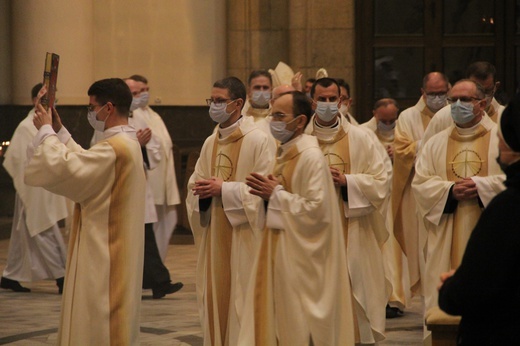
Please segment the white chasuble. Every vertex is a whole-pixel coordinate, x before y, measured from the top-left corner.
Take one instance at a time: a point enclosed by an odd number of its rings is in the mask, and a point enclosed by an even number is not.
[[[498,142],[496,125],[487,117],[483,117],[482,121],[471,129],[462,129],[452,126],[431,138],[421,151],[416,166],[416,173],[412,184],[412,188],[417,204],[418,211],[427,232],[427,245],[424,284],[424,288],[426,310],[437,305],[437,285],[441,273],[458,267],[469,237],[481,213],[481,204],[485,207],[494,196],[504,189],[503,182],[505,177],[495,160],[498,155]],[[453,213],[445,213],[445,207],[454,182],[469,177],[476,183],[479,199],[458,201],[457,206]]]
[[[307,129],[316,136],[329,167],[337,168],[346,175],[348,199],[344,201],[340,187],[335,187],[336,203],[340,212],[346,244],[348,264],[356,313],[356,324],[358,328],[356,335],[356,342],[373,343],[384,339],[385,321],[385,309],[392,288],[390,283],[386,278],[381,248],[388,239],[389,233],[385,223],[387,211],[385,204],[388,200],[390,183],[383,159],[376,148],[382,146],[371,138],[365,131],[355,127],[340,117],[340,122],[336,129],[331,129],[335,136],[329,137],[313,120]]]
[[[25,173],[25,182],[30,185],[43,187],[54,193],[67,197],[75,202],[74,220],[70,235],[58,341],[59,345],[138,345],[144,244],[144,221],[145,179],[141,150],[132,127],[111,128],[113,136],[95,145],[89,150],[84,150],[70,138],[65,145],[60,142],[57,136],[51,135],[35,148],[34,156],[30,160]]]
[[[236,345],[244,301],[254,256],[261,241],[261,232],[265,223],[265,213],[262,199],[249,193],[249,189],[245,183],[245,178],[252,172],[267,174],[271,171],[274,159],[271,143],[266,134],[257,128],[252,119],[239,119],[239,125],[235,131],[226,137],[219,138],[219,131],[214,132],[204,143],[198,162],[188,184],[187,209],[191,226],[199,252],[197,270],[197,294],[201,323],[204,335],[204,345]],[[193,195],[192,189],[196,181],[218,177],[223,179],[222,196],[200,201],[198,196]]]
[[[354,345],[354,333],[353,310],[343,234],[337,200],[328,166],[314,137],[303,134],[283,145],[281,155],[277,157],[274,173],[280,183],[272,194],[268,205],[267,228],[264,232],[262,244],[255,263],[244,311],[244,318],[240,332],[239,345],[308,345],[312,339],[312,345]]]

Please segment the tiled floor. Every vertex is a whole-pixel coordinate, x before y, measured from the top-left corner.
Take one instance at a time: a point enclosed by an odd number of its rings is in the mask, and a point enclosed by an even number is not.
[[[199,323],[195,292],[195,281],[196,253],[194,245],[170,245],[166,265],[170,270],[173,281],[181,281],[185,284],[182,290],[157,301],[151,298],[151,290],[144,290],[141,310],[141,345],[202,345],[201,329]],[[52,345],[56,343],[61,297],[57,292],[54,280],[23,284],[32,289],[32,293],[15,293],[11,291],[0,289],[0,345],[6,344],[13,345]],[[422,305],[419,300],[415,299],[410,309],[406,311],[405,316],[387,321],[387,339],[378,345],[422,345]],[[0,240],[0,273],[3,269],[7,256],[8,240]]]

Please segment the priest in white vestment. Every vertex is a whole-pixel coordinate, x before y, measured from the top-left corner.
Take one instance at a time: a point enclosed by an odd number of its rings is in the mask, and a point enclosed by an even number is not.
[[[175,171],[175,165],[173,153],[173,143],[167,128],[160,115],[155,112],[148,104],[149,96],[149,88],[147,79],[144,76],[134,75],[125,80],[132,91],[133,98],[131,108],[134,118],[145,122],[151,130],[154,135],[159,139],[161,146],[161,158],[156,168],[148,172],[148,178],[152,189],[158,220],[154,225],[154,231],[157,244],[163,263],[166,258],[170,239],[174,231],[178,221],[177,205],[180,204],[180,196],[177,183]]]
[[[249,193],[245,180],[252,171],[266,174],[271,171],[274,159],[274,141],[258,128],[251,117],[241,116],[241,109],[246,98],[246,90],[242,82],[233,76],[214,83],[211,94],[209,114],[212,120],[220,124],[215,132],[204,143],[193,174],[188,183],[187,209],[190,223],[198,250],[197,277],[197,298],[205,345],[237,345],[237,341],[244,300],[255,254],[261,240],[261,234],[265,221],[265,213],[262,199]]]
[[[129,89],[123,80],[115,78],[97,81],[89,89],[89,122],[96,130],[104,132],[105,138],[87,151],[75,143],[55,112],[52,116],[39,104],[33,122],[39,130],[28,152],[30,157],[25,173],[25,183],[32,186],[40,186],[52,192],[69,198],[75,202],[74,221],[70,235],[58,341],[58,345],[139,345],[139,327],[144,241],[144,226],[145,179],[141,150],[134,129],[128,125],[128,115],[132,97]]]
[[[329,165],[336,188],[336,204],[341,215],[343,232],[346,239],[346,251],[356,314],[356,342],[370,344],[384,339],[385,321],[385,308],[392,288],[390,282],[386,279],[383,257],[381,249],[390,236],[385,222],[390,185],[385,159],[386,153],[367,131],[352,125],[339,111],[340,95],[339,86],[335,80],[330,78],[321,78],[315,82],[311,91],[315,106],[315,114],[306,128],[305,132],[316,136]]]
[[[35,109],[33,108],[22,122],[17,127],[10,142],[10,146],[4,157],[3,166],[11,177],[16,191],[14,213],[6,265],[2,274],[0,286],[5,289],[11,289],[18,292],[27,292],[31,290],[20,285],[19,281],[26,282],[48,279],[55,279],[58,286],[59,294],[63,289],[63,279],[65,272],[66,248],[57,223],[68,216],[67,200],[40,187],[27,186],[24,182],[24,172],[27,161],[27,147],[38,132],[33,123]],[[43,85],[39,83],[32,90],[32,102],[36,103],[37,95]]]
[[[417,104],[401,112],[395,129],[394,150],[394,177],[392,183],[392,211],[394,235],[406,257],[405,260],[407,265],[406,272],[409,277],[404,298],[409,297],[404,303],[408,306],[410,295],[422,294],[421,285],[421,276],[424,271],[425,259],[424,253],[427,235],[426,233],[419,233],[419,221],[416,209],[416,202],[411,191],[411,183],[415,174],[415,162],[418,149],[425,130],[436,112],[447,104],[447,93],[449,89],[449,82],[445,75],[439,72],[431,72],[424,77],[421,92],[421,96]]]
[[[454,124],[434,136],[425,144],[418,157],[412,184],[412,191],[417,202],[418,211],[427,232],[427,245],[424,284],[425,305],[426,311],[437,305],[437,285],[441,273],[456,269],[459,265],[468,239],[480,215],[483,208],[487,206],[491,199],[504,189],[503,182],[505,177],[496,160],[498,153],[497,127],[485,113],[484,91],[480,85],[471,80],[461,80],[455,84],[448,94]]]
[[[355,345],[354,315],[342,223],[335,191],[328,165],[315,137],[302,133],[312,113],[311,103],[302,92],[293,92],[276,99],[273,104],[273,119],[270,126],[272,134],[281,143],[276,159],[276,164],[272,174],[256,172],[247,178],[251,193],[260,196],[265,201],[267,209],[266,228],[262,235],[262,244],[255,262],[245,306],[238,345]]]
[[[500,105],[494,97],[494,95],[500,84],[500,82],[496,80],[496,69],[492,64],[482,61],[475,62],[468,66],[466,73],[466,78],[470,79],[478,83],[483,87],[486,101],[485,110],[487,116],[489,116],[494,123],[498,122],[500,116],[505,108],[504,106]],[[425,131],[421,145],[423,145],[435,134],[449,127],[453,122],[451,115],[451,110],[448,105],[437,112]]]
[[[355,118],[350,112],[351,107],[353,99],[350,95],[350,86],[345,80],[341,79],[337,79],[338,84],[340,88],[341,101],[339,109],[340,113],[353,125],[358,126],[359,124]]]

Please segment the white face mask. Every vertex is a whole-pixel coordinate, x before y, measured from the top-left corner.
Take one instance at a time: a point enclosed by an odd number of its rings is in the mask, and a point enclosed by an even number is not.
[[[287,123],[283,121],[271,121],[270,124],[270,130],[273,137],[282,143],[282,144],[288,141],[294,134],[296,129],[292,130],[287,129],[286,127],[289,123],[290,124],[296,120],[296,118],[291,121],[292,122]]]
[[[459,98],[455,103],[451,104],[451,114],[452,118],[456,124],[460,124],[462,125],[471,122],[475,118],[475,114],[473,113],[474,105],[472,102],[461,102]]]
[[[321,120],[325,122],[329,122],[333,120],[336,116],[338,112],[338,106],[337,102],[326,102],[318,101],[316,111],[315,111],[317,115]]]
[[[257,91],[253,91],[252,95],[251,100],[253,104],[260,107],[264,107],[268,105],[270,100],[271,100],[271,92],[269,91],[263,91],[255,90]]]
[[[109,116],[103,121],[99,120],[97,120],[97,114],[107,105],[105,104],[104,106],[100,108],[98,112],[91,110],[93,111],[88,111],[88,113],[87,117],[89,122],[93,129],[100,132],[104,132],[105,128],[105,123]]]
[[[434,113],[438,111],[442,108],[448,104],[446,102],[447,98],[447,94],[442,94],[444,95],[426,95],[426,103],[429,109]]]
[[[342,103],[339,109],[339,110],[341,114],[345,115],[347,114],[349,110],[349,106]]]
[[[396,125],[396,121],[391,124],[386,124],[380,121],[378,121],[377,125],[378,131],[385,133],[392,132],[394,129]]]
[[[232,103],[236,101],[236,99],[229,103],[229,104],[224,102],[220,103],[216,103],[212,102],[209,109],[209,114],[212,120],[220,124],[221,124],[227,121],[230,117],[236,110],[236,109],[229,113],[226,110],[227,106]]]

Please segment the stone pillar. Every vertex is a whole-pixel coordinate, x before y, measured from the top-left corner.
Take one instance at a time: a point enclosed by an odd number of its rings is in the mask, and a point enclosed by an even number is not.
[[[288,1],[266,0],[227,0],[227,40],[228,44],[227,55],[227,67],[228,75],[235,75],[246,83],[247,78],[252,70],[275,68],[279,61],[289,62],[288,50],[289,43],[288,38]]]
[[[31,88],[37,83],[43,81],[43,74],[46,52],[53,52],[60,55],[60,64],[58,74],[57,97],[60,105],[69,104],[85,104],[89,101],[86,92],[93,80],[93,62],[94,54],[103,54],[103,48],[94,44],[93,39],[93,6],[90,0],[78,0],[72,3],[66,0],[45,1],[37,0],[25,0],[23,1],[11,1],[12,13],[11,19],[12,41],[12,104],[31,104],[30,95]]]
[[[289,39],[290,45],[289,62],[295,71],[303,71],[304,79],[314,78],[317,70],[323,67],[328,71],[330,77],[339,78],[344,78],[350,85],[354,85],[354,50],[355,46],[354,19],[354,0],[289,0],[290,11],[289,16]]]
[[[11,8],[9,0],[0,0],[0,47],[3,47],[0,50],[0,85],[5,86],[0,89],[0,105],[10,104],[11,98],[12,72],[11,61],[11,51],[10,47],[11,45],[10,38],[11,34],[10,25],[10,18]]]

